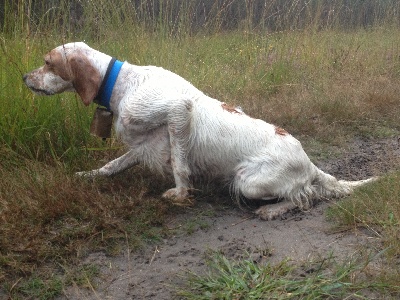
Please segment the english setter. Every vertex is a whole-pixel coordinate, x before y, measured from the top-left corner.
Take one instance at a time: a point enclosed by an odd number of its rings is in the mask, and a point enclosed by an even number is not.
[[[189,200],[192,183],[197,178],[207,178],[229,184],[233,197],[239,198],[268,200],[273,198],[284,199],[280,204],[263,206],[255,212],[263,219],[272,219],[294,208],[309,209],[313,201],[325,197],[337,197],[349,194],[354,188],[372,180],[348,181],[339,180],[317,168],[310,160],[302,148],[300,142],[283,129],[247,115],[239,108],[230,106],[206,95],[180,76],[162,68],[153,66],[139,66],[116,60],[108,55],[93,49],[81,42],[62,45],[50,51],[45,57],[45,65],[23,76],[26,85],[34,92],[44,95],[51,95],[67,91],[76,92],[86,106],[95,101],[107,107],[114,115],[114,125],[117,133],[129,149],[127,153],[98,169],[87,172],[77,172],[81,176],[114,175],[137,164],[142,163],[159,172],[173,175],[176,186],[166,191],[162,196],[184,204]]]

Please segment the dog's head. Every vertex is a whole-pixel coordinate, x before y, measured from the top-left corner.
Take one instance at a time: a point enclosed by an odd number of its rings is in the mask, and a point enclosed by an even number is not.
[[[45,64],[41,67],[30,72],[24,75],[23,79],[26,85],[34,92],[43,95],[52,95],[66,91],[72,91],[77,92],[85,105],[89,105],[96,96],[100,87],[102,78],[98,69],[94,64],[92,57],[96,51],[91,48],[84,43],[79,42],[62,45],[52,50],[44,56],[44,60]]]

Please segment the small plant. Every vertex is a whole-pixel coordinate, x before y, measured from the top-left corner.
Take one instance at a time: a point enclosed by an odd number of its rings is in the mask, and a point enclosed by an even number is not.
[[[210,224],[205,221],[198,218],[197,218],[187,221],[187,222],[184,227],[187,234],[191,235],[192,234],[198,230],[201,229],[201,230],[205,230],[209,228],[210,226]]]
[[[55,277],[47,279],[43,279],[35,277],[32,277],[27,280],[23,280],[14,284],[9,291],[10,299],[21,299],[17,296],[20,295],[25,299],[29,299],[48,300],[53,299],[57,296],[61,295],[63,286],[63,281],[59,278]]]
[[[100,273],[100,268],[96,265],[91,264],[87,264],[69,271],[67,273],[66,280],[69,284],[73,283],[81,287],[84,287],[90,289],[94,289],[95,285],[94,281]]]

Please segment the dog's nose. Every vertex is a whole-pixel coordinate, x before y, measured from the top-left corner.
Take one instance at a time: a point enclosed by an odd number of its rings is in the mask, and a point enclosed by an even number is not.
[[[23,76],[23,81],[25,82],[28,76],[29,75],[25,74]]]

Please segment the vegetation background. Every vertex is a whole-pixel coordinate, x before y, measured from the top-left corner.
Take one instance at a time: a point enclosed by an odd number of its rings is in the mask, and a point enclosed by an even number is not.
[[[99,141],[88,132],[93,107],[85,108],[74,94],[64,94],[47,98],[36,96],[24,86],[21,78],[24,73],[41,65],[44,53],[65,42],[83,41],[102,51],[139,65],[158,65],[180,74],[208,94],[225,102],[242,106],[246,113],[283,127],[300,139],[313,159],[322,159],[340,154],[346,144],[356,137],[374,139],[398,136],[400,128],[400,2],[393,0],[212,0],[87,1],[1,0],[0,6],[0,285],[9,299],[50,299],[59,294],[64,286],[96,274],[96,269],[84,270],[74,267],[75,262],[92,250],[102,249],[111,255],[118,253],[126,243],[133,250],[166,234],[163,225],[171,205],[159,200],[159,195],[170,183],[167,179],[155,178],[142,168],[135,168],[116,178],[84,182],[72,176],[75,171],[94,168],[117,156],[123,149],[117,140]],[[378,276],[386,295],[398,295],[400,286],[398,273],[400,201],[399,174],[395,172],[374,185],[345,201],[343,208],[331,213],[341,226],[358,226],[362,224],[379,228],[387,261],[393,266]],[[397,157],[387,157],[396,162]]]

